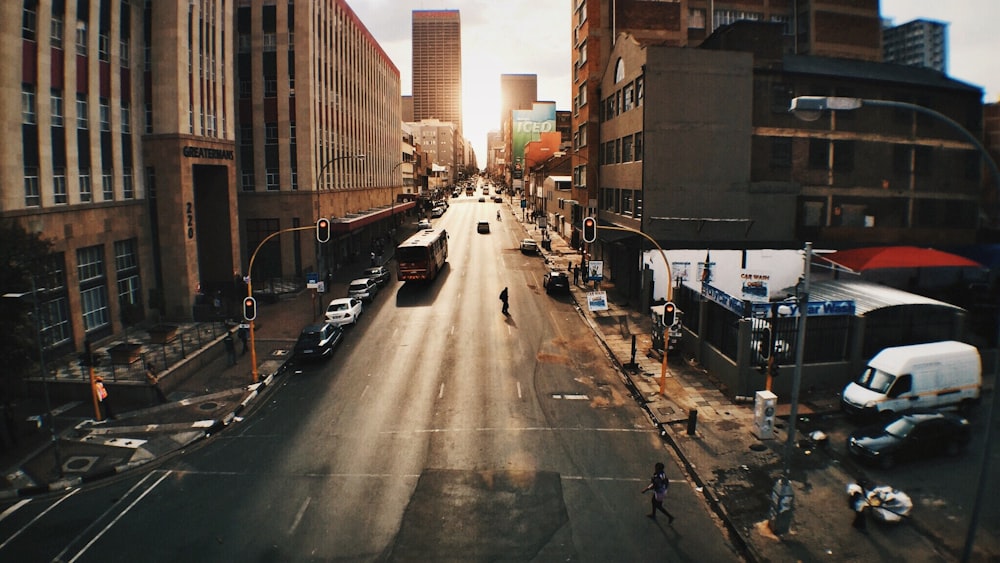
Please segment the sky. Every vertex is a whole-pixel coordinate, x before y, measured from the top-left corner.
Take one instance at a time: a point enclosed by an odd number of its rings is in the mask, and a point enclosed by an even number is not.
[[[481,168],[486,164],[486,134],[499,128],[500,74],[535,74],[538,78],[538,100],[555,101],[557,110],[571,110],[571,0],[347,0],[349,4],[400,71],[401,89],[404,96],[412,93],[411,11],[416,10],[460,10],[462,32],[464,134],[472,144]],[[1000,22],[1000,0],[881,0],[881,14],[898,25],[920,18],[948,23],[949,54],[948,73],[953,78],[983,88],[985,102],[1000,102],[1000,42],[995,34],[996,22]]]

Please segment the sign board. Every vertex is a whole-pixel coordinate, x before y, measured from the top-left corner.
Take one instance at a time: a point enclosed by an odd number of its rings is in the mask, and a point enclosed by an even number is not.
[[[319,274],[316,272],[306,273],[307,288],[314,289],[318,287],[319,278]]]
[[[604,311],[608,309],[606,291],[594,291],[587,293],[587,298],[588,310],[592,311]]]
[[[598,281],[598,282],[603,280],[603,261],[596,261],[592,260],[588,262],[587,273],[587,280],[592,281]]]
[[[770,274],[766,272],[746,270],[741,271],[741,298],[748,301],[757,302],[768,302],[769,298],[769,286]]]
[[[523,198],[520,201],[520,206],[522,209],[526,209],[527,205],[527,200]]]

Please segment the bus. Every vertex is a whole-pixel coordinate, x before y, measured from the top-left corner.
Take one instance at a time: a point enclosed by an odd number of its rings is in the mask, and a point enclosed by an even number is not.
[[[447,259],[448,249],[448,235],[445,229],[427,229],[418,232],[396,247],[395,257],[397,261],[397,277],[398,281],[434,280]]]

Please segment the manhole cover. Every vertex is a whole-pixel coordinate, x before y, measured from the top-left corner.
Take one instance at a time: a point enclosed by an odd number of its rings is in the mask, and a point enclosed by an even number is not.
[[[675,413],[675,409],[671,407],[658,407],[657,410],[659,414],[664,415],[671,415]]]
[[[750,445],[750,449],[754,451],[760,452],[765,451],[768,449],[766,445],[757,443]]]
[[[211,402],[206,402],[199,405],[199,409],[209,411],[214,410],[219,407],[218,403],[209,401]]]
[[[86,472],[90,470],[93,465],[97,462],[99,458],[95,456],[74,456],[69,458],[64,462],[63,467],[64,472],[70,473],[73,472]]]

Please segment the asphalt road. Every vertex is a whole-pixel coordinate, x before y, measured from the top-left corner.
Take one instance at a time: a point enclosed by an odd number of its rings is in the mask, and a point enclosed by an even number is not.
[[[543,259],[518,252],[519,228],[508,213],[497,223],[497,204],[461,197],[436,224],[450,231],[450,264],[432,285],[389,283],[328,361],[295,369],[238,423],[193,449],[150,470],[90,488],[33,500],[10,514],[3,526],[14,531],[0,548],[5,557],[25,561],[739,561],[739,557],[698,493],[692,488],[569,299],[549,298],[542,289]],[[666,506],[678,517],[673,526],[648,520],[649,498],[641,494],[656,461],[665,461],[672,482]],[[501,316],[498,294],[505,285],[510,291],[510,317]],[[475,222],[489,219],[492,233],[476,234]]]

